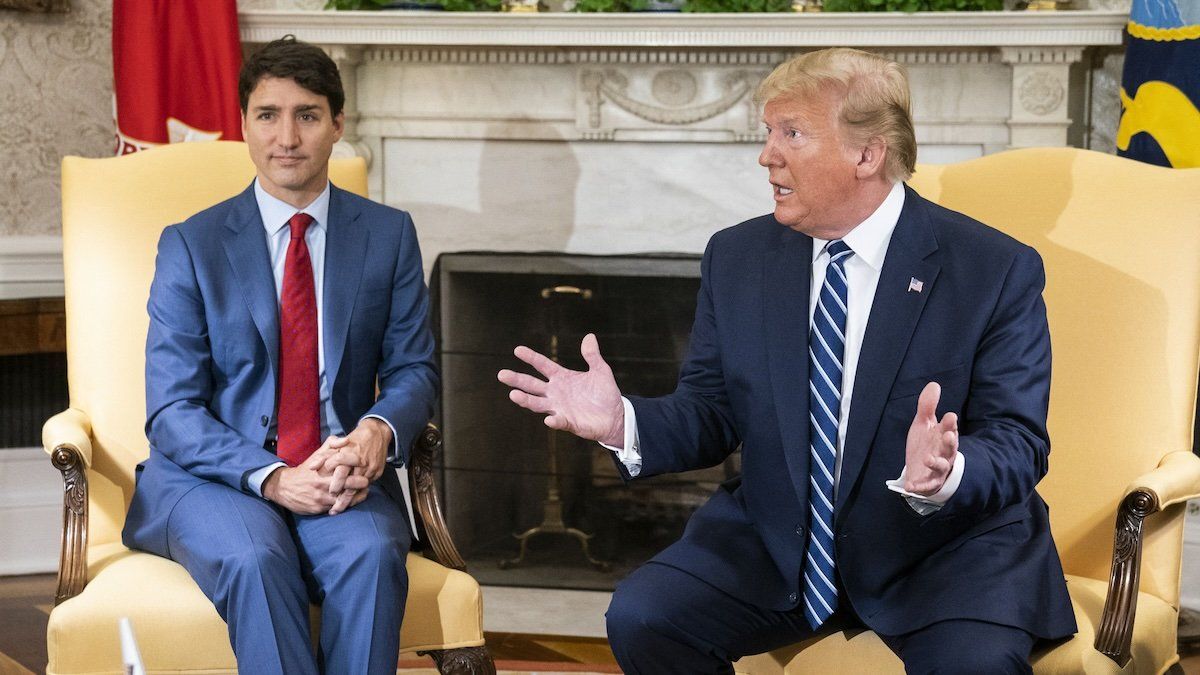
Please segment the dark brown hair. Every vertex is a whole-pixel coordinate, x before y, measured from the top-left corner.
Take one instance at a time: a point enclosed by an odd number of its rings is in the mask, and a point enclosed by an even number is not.
[[[244,62],[239,75],[239,97],[242,114],[247,112],[249,95],[263,78],[270,77],[291,79],[306,90],[327,97],[331,113],[335,117],[343,110],[345,95],[337,66],[329,56],[317,46],[298,40],[291,34],[265,45],[256,51]]]

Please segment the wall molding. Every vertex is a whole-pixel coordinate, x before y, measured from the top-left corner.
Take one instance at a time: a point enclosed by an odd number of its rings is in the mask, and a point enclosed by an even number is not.
[[[729,14],[669,14],[409,12],[353,12],[250,10],[239,13],[242,41],[260,44],[290,33],[303,40],[326,45],[425,45],[429,46],[618,47],[691,48],[732,47],[793,49],[837,45],[860,47],[1029,46],[1052,45],[1074,46],[1120,45],[1128,15],[1127,11],[995,12]]]
[[[57,236],[5,236],[0,251],[0,299],[10,299],[44,297],[62,297],[64,293],[62,254],[62,238]]]

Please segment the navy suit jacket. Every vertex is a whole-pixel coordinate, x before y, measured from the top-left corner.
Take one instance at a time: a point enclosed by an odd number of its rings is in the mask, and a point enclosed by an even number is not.
[[[276,413],[279,324],[278,300],[264,230],[252,185],[240,194],[163,231],[148,306],[150,319],[146,350],[147,433],[151,455],[138,466],[137,483],[123,533],[125,544],[168,557],[166,523],[174,505],[188,490],[206,480],[249,492],[247,478],[252,472],[280,460],[264,447],[271,420]],[[395,445],[406,462],[408,446],[431,417],[439,380],[433,360],[433,340],[428,325],[428,298],[414,226],[408,214],[331,186],[325,253],[322,324],[326,374],[336,415],[348,433],[368,412],[386,419],[396,431]],[[380,482],[389,495],[402,502],[403,496],[395,471],[385,470]]]
[[[1077,629],[1058,556],[1050,535],[1047,507],[1034,488],[1047,470],[1049,444],[1045,426],[1050,382],[1050,344],[1042,293],[1045,274],[1037,251],[964,216],[937,206],[906,187],[905,203],[885,258],[859,358],[835,507],[836,562],[846,596],[867,627],[887,635],[902,634],[945,619],[979,619],[1019,627],[1041,638],[1057,638]],[[808,336],[812,238],[783,227],[769,214],[717,233],[702,260],[702,281],[688,354],[675,393],[655,399],[633,399],[643,457],[642,477],[715,465],[742,444],[742,476],[723,485],[691,518],[682,539],[655,558],[761,607],[787,612],[798,607],[809,514]],[[931,380],[943,387],[937,413],[958,412],[965,471],[956,494],[935,514],[919,516],[902,497],[884,486],[904,468],[906,434],[915,414],[918,393]],[[921,292],[908,290],[912,277],[924,282]]]

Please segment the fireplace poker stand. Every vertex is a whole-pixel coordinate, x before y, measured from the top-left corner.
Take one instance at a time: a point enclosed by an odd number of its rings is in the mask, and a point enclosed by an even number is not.
[[[558,437],[561,432],[548,428],[547,435],[549,462],[549,478],[547,482],[547,495],[543,502],[543,519],[540,524],[513,536],[521,543],[517,558],[503,560],[499,563],[500,569],[509,569],[520,565],[525,559],[529,540],[541,534],[569,535],[579,541],[584,556],[591,565],[601,572],[611,571],[611,563],[594,558],[590,551],[589,542],[594,536],[576,528],[566,526],[563,517],[563,504],[558,483]],[[551,303],[549,357],[554,363],[559,363],[559,332],[561,328],[561,315],[564,301],[571,297],[590,301],[593,291],[573,286],[555,286],[544,288],[540,291],[541,298]]]

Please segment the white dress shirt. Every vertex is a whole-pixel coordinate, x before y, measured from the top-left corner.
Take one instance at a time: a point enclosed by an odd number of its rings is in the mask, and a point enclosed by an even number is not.
[[[297,213],[305,213],[315,219],[305,232],[305,242],[308,249],[313,273],[318,327],[318,357],[320,436],[322,441],[331,435],[340,436],[345,432],[332,404],[330,384],[326,375],[323,327],[323,282],[330,189],[329,182],[318,198],[300,210],[267,193],[255,179],[254,192],[264,229],[275,285],[277,303],[280,301],[290,235],[289,220]],[[262,496],[261,489],[263,483],[273,470],[287,465],[281,461],[253,472],[248,478],[248,483],[257,495]],[[272,415],[267,438],[277,438],[277,415]],[[391,428],[390,422],[378,416],[367,415],[384,421]],[[395,440],[395,431],[392,427],[392,435]]]
[[[847,314],[843,360],[843,372],[834,478],[835,495],[838,488],[857,365],[867,324],[888,246],[902,210],[905,198],[903,184],[896,183],[879,207],[842,239],[854,253],[844,264],[848,283]],[[962,453],[957,453],[953,469],[942,488],[935,494],[927,497],[902,491],[904,472],[896,479],[887,483],[887,488],[905,495],[910,505],[922,515],[935,511],[951,497],[958,487],[965,465]],[[605,445],[614,452],[632,476],[637,476],[641,471],[642,459],[634,410],[628,399],[622,397],[625,414],[625,440],[623,449]],[[809,311],[810,326],[829,262],[828,241],[813,238]]]

